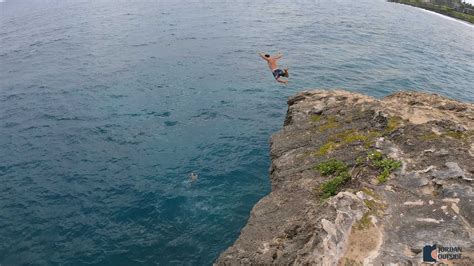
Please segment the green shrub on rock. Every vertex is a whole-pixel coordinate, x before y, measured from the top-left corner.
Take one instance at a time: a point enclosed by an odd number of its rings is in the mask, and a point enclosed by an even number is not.
[[[339,190],[341,186],[351,179],[351,178],[350,174],[346,171],[342,171],[344,172],[341,172],[335,177],[325,182],[320,186],[320,190],[322,194],[322,198],[325,199],[330,197],[336,195]]]
[[[328,198],[337,194],[341,186],[351,179],[351,177],[349,173],[347,164],[341,161],[337,160],[331,160],[320,163],[314,168],[319,171],[321,175],[326,176],[333,175],[334,177],[321,184],[317,190],[321,193],[321,197],[324,199]]]
[[[386,182],[391,172],[401,167],[401,162],[384,156],[381,152],[377,151],[373,151],[369,153],[367,157],[370,162],[371,165],[376,168],[380,171],[380,173],[377,178],[378,182],[382,183]]]
[[[324,176],[332,175],[333,174],[337,173],[337,174],[344,171],[347,171],[347,166],[344,162],[337,160],[331,160],[320,163],[316,166],[316,170],[317,170]]]

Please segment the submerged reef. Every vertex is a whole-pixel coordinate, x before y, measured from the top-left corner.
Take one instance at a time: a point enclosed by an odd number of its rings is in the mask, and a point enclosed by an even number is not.
[[[400,265],[416,265],[422,262],[424,245],[459,246],[463,251],[461,258],[453,262],[468,265],[474,265],[474,238],[473,234],[474,208],[473,174],[474,170],[474,105],[453,100],[434,94],[414,92],[397,92],[380,100],[365,95],[339,90],[328,91],[314,90],[299,93],[288,100],[288,109],[283,129],[271,136],[271,166],[270,173],[272,192],[261,200],[253,207],[247,224],[234,244],[221,254],[215,265],[249,264],[344,265],[378,265],[396,263]]]

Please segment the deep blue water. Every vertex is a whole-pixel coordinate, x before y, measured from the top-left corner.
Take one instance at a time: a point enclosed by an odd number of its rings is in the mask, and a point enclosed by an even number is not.
[[[438,93],[469,102],[474,102],[474,27],[410,7],[377,0],[265,1],[238,0],[228,1],[46,1],[24,1],[8,0],[0,4],[0,265],[37,264],[101,264],[118,265],[149,264],[208,265],[236,239],[254,204],[270,191],[268,176],[268,138],[281,127],[286,109],[286,97],[306,88],[343,88],[380,97],[394,91],[407,88]],[[285,87],[275,83],[266,65],[255,53],[260,50],[272,53],[279,51],[284,53],[283,64],[290,67],[290,85]],[[190,183],[188,176],[193,171],[200,176],[196,183]]]

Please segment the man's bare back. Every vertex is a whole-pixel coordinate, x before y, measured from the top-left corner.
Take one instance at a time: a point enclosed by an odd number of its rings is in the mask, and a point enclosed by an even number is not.
[[[261,52],[259,54],[261,58],[267,61],[269,67],[276,80],[277,81],[286,85],[288,82],[288,80],[284,80],[280,77],[284,77],[288,78],[289,76],[288,69],[286,69],[282,70],[278,68],[278,60],[284,56],[280,53],[274,56],[270,56],[269,54],[265,54]]]

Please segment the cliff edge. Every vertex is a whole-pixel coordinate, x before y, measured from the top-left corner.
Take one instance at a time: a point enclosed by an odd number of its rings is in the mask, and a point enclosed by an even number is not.
[[[380,100],[367,96],[340,90],[330,91],[315,90],[302,92],[288,99],[288,110],[283,129],[271,137],[271,178],[272,192],[254,206],[247,224],[234,244],[221,254],[215,264],[220,265],[250,264],[377,265],[395,263],[401,265],[422,264],[424,245],[462,248],[451,253],[462,257],[444,262],[460,265],[474,265],[474,193],[473,189],[474,167],[474,105],[451,100],[438,95],[414,92],[397,92]],[[441,248],[437,255],[446,255]]]

